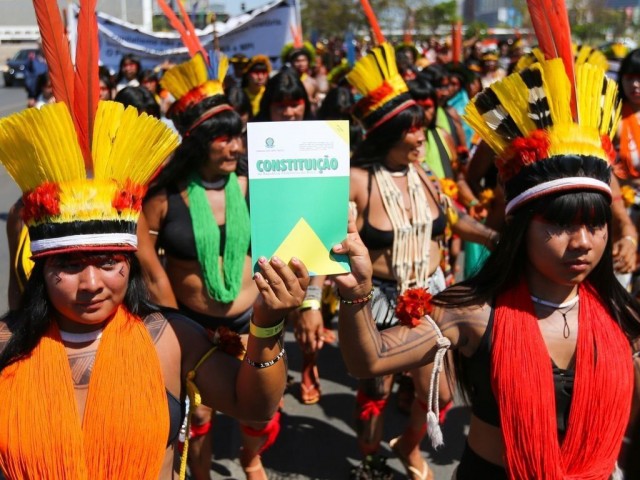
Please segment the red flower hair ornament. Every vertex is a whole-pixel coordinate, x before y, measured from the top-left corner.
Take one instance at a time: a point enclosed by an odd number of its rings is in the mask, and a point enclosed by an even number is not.
[[[433,306],[431,302],[432,295],[428,293],[426,289],[422,288],[413,288],[407,290],[398,296],[395,312],[397,318],[401,325],[413,328],[419,325],[423,317],[430,314],[433,310]]]

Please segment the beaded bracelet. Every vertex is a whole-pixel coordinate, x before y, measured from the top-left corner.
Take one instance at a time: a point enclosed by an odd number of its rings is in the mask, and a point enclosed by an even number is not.
[[[255,368],[261,369],[269,367],[275,365],[285,354],[285,350],[283,346],[280,352],[274,359],[266,362],[255,362],[250,359],[246,354],[245,357],[245,361],[251,366]]]
[[[276,325],[271,327],[261,327],[254,324],[252,316],[250,323],[250,334],[258,338],[269,338],[275,336],[279,334],[283,331],[285,323],[284,319]]]
[[[344,299],[341,295],[340,298],[340,302],[349,305],[354,305],[363,304],[369,302],[372,298],[374,294],[374,289],[372,288],[371,292],[367,295],[363,297],[352,300]]]

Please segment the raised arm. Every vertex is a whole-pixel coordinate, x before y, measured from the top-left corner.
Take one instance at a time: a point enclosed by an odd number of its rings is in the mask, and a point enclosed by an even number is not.
[[[436,353],[439,330],[424,317],[417,327],[396,326],[380,332],[376,329],[372,315],[369,301],[372,288],[371,278],[372,268],[368,253],[357,232],[354,219],[350,217],[347,239],[332,249],[337,253],[350,255],[351,273],[334,277],[342,299],[339,315],[340,348],[348,370],[353,375],[360,378],[372,377],[407,370],[432,362]],[[452,323],[442,333],[456,346],[459,334],[458,327]],[[437,309],[433,315],[437,321],[441,314]]]

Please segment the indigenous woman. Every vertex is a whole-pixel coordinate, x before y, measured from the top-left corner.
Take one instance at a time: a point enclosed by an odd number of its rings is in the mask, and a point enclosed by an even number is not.
[[[468,111],[468,121],[496,153],[498,170],[505,185],[507,221],[499,243],[476,276],[437,295],[432,302],[424,291],[414,290],[400,298],[397,314],[402,324],[379,333],[374,327],[375,303],[370,302],[375,283],[376,256],[372,263],[352,221],[348,238],[334,252],[351,254],[352,274],[335,278],[343,300],[340,309],[340,346],[349,371],[359,377],[386,374],[435,362],[430,393],[427,397],[429,430],[435,445],[440,443],[434,394],[443,356],[449,347],[456,349],[459,378],[472,403],[472,417],[467,442],[455,479],[608,479],[614,471],[629,416],[634,377],[630,341],[640,335],[640,306],[614,279],[611,247],[610,137],[617,120],[616,87],[596,66],[584,65],[575,69],[575,86],[570,44],[563,55],[506,78],[478,96]],[[394,444],[419,471],[421,460],[411,438],[404,435]],[[563,23],[568,33],[567,14],[554,12],[550,21]],[[571,97],[578,108],[572,110]],[[555,52],[544,52],[551,59]]]
[[[292,316],[295,327],[295,336],[303,352],[303,364],[301,370],[300,399],[303,404],[308,405],[317,403],[320,399],[321,394],[317,364],[317,354],[324,344],[326,332],[321,313],[322,290],[325,276],[313,276],[304,302],[299,313]],[[260,104],[260,111],[255,121],[299,121],[312,119],[311,106],[306,89],[295,70],[290,67],[286,66],[268,82]]]
[[[176,99],[168,113],[183,139],[172,160],[157,181],[157,186],[147,197],[143,206],[144,228],[140,228],[141,246],[138,254],[148,279],[151,296],[158,304],[178,308],[185,315],[213,332],[222,327],[239,334],[248,334],[253,305],[259,293],[253,279],[250,251],[250,226],[247,202],[247,177],[237,177],[235,171],[243,149],[242,138],[243,125],[240,117],[228,103],[222,89],[222,82],[228,66],[227,58],[216,52],[204,52],[197,46],[192,59],[167,71],[161,83]],[[242,424],[242,448],[240,461],[249,478],[266,479],[259,455],[275,438],[279,427],[279,414],[268,424]],[[203,406],[197,412],[191,434],[199,439],[192,443],[191,469],[195,478],[209,478],[211,458],[210,434],[211,410]],[[158,247],[164,250],[164,270],[157,254]]]
[[[455,211],[445,197],[439,194],[419,164],[424,156],[424,111],[411,97],[396,68],[394,51],[389,44],[383,43],[355,65],[346,78],[363,95],[353,108],[366,133],[365,139],[353,155],[350,183],[351,200],[357,210],[356,225],[373,261],[374,291],[372,305],[376,328],[382,331],[398,322],[394,312],[397,295],[416,285],[437,292],[445,288],[443,272],[440,268],[442,241],[447,225],[479,242],[492,240],[493,232],[464,218],[455,223]],[[372,471],[379,462],[375,455],[382,439],[384,410],[391,388],[392,376],[373,374],[376,378],[360,381],[356,401],[357,430],[359,447],[368,460],[353,471],[353,478],[379,478]],[[407,473],[413,478],[429,479],[429,469],[419,453],[419,445],[425,433],[426,397],[428,374],[426,367],[411,365],[417,395],[411,408],[410,422],[405,434],[417,450],[417,458],[409,458],[406,446],[399,450],[397,440],[392,441],[393,447],[407,468]],[[380,72],[389,72],[384,77]]]
[[[133,54],[125,54],[122,58],[120,62],[118,74],[116,78],[116,91],[119,91],[124,88],[129,86],[133,86],[135,87],[140,86],[141,72],[142,74],[140,59]]]
[[[263,261],[255,283],[262,294],[256,305],[245,361],[228,354],[211,344],[204,331],[183,317],[166,318],[147,302],[140,266],[136,259],[136,224],[146,183],[177,144],[177,137],[157,120],[114,102],[98,102],[97,64],[94,72],[86,52],[97,51],[97,34],[90,39],[81,34],[75,75],[65,44],[54,41],[65,37],[61,19],[43,13],[58,10],[56,1],[34,2],[53,82],[57,103],[1,119],[0,159],[23,192],[23,218],[29,229],[34,264],[20,307],[0,322],[0,393],[6,401],[0,412],[0,469],[9,479],[172,479],[177,473],[177,439],[183,416],[181,401],[189,391],[192,403],[201,400],[231,415],[250,421],[265,421],[274,413],[285,386],[286,368],[277,333],[282,317],[301,302],[307,277],[301,264]],[[84,35],[95,33],[95,15],[81,2],[78,28]],[[83,91],[89,103],[73,102],[73,96]],[[184,479],[184,464],[179,471]]]
[[[309,120],[313,118],[310,101],[305,88],[295,71],[291,67],[286,67],[282,69],[268,81],[259,106],[259,112],[255,119],[257,121],[290,121]]]
[[[250,100],[252,108],[252,115],[256,116],[259,112],[262,95],[263,95],[272,69],[271,64],[268,57],[264,55],[257,55],[252,57],[245,67],[241,85]]]
[[[283,48],[281,55],[282,64],[291,66],[298,75],[306,90],[313,112],[317,109],[320,91],[317,80],[311,75],[315,60],[316,55],[315,48],[308,42],[302,43],[301,32],[296,34],[293,43],[286,44]]]

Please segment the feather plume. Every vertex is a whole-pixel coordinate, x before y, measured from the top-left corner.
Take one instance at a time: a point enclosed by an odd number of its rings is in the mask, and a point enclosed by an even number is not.
[[[462,34],[462,21],[458,21],[452,24],[452,62],[457,63],[462,62],[462,47],[463,43]]]
[[[78,147],[75,128],[67,104],[57,102],[38,109],[32,108],[0,120],[0,161],[23,192],[31,191],[46,181],[58,183],[75,179],[85,178],[85,170],[81,152]]]
[[[206,51],[203,47],[196,33],[195,28],[181,0],[175,0],[181,13],[183,20],[185,26],[190,36],[193,40],[194,44],[202,54],[207,64],[209,63],[208,55]]]
[[[78,41],[76,55],[76,68],[74,82],[74,105],[73,109],[78,133],[78,139],[84,159],[87,172],[92,171],[91,148],[91,141],[93,134],[93,125],[99,99],[99,80],[98,75],[99,53],[97,22],[95,12],[97,0],[83,0],[80,4],[80,10],[78,22]]]
[[[167,3],[165,0],[157,0],[158,4],[169,21],[170,24],[180,35],[184,45],[188,49],[190,56],[194,56],[199,50],[199,43],[194,43],[192,38],[186,28],[175,13]]]
[[[123,182],[128,179],[134,183],[142,185],[146,183],[178,144],[178,137],[159,121],[145,114],[139,115],[134,107],[125,107],[118,102],[100,102],[96,117],[93,141],[93,155],[95,159],[95,179],[114,179],[119,182]],[[153,145],[154,149],[149,149],[149,145]],[[129,133],[135,131],[135,136]],[[141,163],[140,158],[146,160]]]
[[[574,121],[578,121],[579,113],[577,107],[573,52],[571,40],[571,33],[568,15],[564,0],[527,0],[531,20],[539,43],[539,47],[547,59],[561,58],[568,78],[571,84],[571,110]]]
[[[385,38],[379,26],[376,15],[371,6],[368,0],[361,0],[361,2],[364,12],[373,31],[377,44],[380,45],[385,42]]]
[[[65,103],[70,111],[73,111],[74,101],[74,71],[70,56],[68,41],[56,0],[33,0],[34,7],[42,41],[42,49],[47,62],[54,95],[57,101]]]

